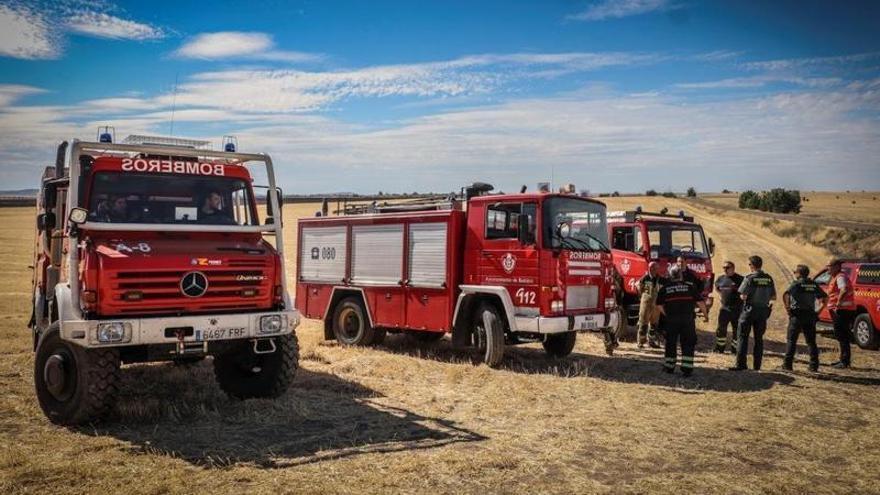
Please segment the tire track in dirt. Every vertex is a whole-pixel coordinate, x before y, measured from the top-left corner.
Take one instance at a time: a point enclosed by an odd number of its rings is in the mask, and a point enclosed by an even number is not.
[[[748,245],[752,254],[756,254],[765,259],[765,270],[769,272],[776,278],[780,277],[788,283],[793,282],[792,268],[787,265],[779,255],[778,250],[785,249],[773,243],[770,239],[761,237],[755,232],[729,221],[725,222],[722,217],[696,207],[694,214],[698,216],[697,220],[706,228],[712,232],[723,233],[719,234],[724,241],[725,247],[733,244]],[[768,259],[776,266],[775,270],[767,266]],[[731,237],[731,232],[735,233],[735,237]]]

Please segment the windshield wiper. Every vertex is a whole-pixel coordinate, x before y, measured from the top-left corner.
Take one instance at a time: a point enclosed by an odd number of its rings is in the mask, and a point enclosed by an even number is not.
[[[560,243],[560,247],[570,249],[595,252],[597,249],[592,248],[587,241],[574,237],[564,237],[554,232],[554,239],[557,239]],[[590,238],[594,240],[604,249],[601,250],[607,251],[607,247],[602,242],[591,235],[587,234]]]
[[[576,246],[571,244],[571,237],[564,237],[557,233],[553,232],[551,237],[559,242],[559,248],[575,249],[579,248]]]
[[[266,250],[258,248],[236,247],[218,247],[217,250],[220,251],[227,251],[242,252],[248,254],[264,254]]]
[[[600,250],[607,252],[609,252],[610,251],[608,247],[599,239],[593,235],[588,232],[583,232],[581,233],[587,236],[594,241],[600,246]],[[589,244],[585,241],[583,241],[579,239],[576,239],[582,242],[589,247]]]

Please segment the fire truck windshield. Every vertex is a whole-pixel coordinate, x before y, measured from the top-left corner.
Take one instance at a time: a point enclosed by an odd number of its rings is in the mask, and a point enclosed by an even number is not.
[[[652,258],[686,256],[684,257],[708,258],[708,251],[702,229],[697,226],[678,225],[672,224],[652,223],[647,226],[649,244]]]
[[[552,197],[544,201],[543,209],[544,239],[544,246],[553,249],[563,248],[576,250],[599,251],[608,251],[608,235],[606,223],[606,210],[604,205],[572,197]]]
[[[249,184],[241,179],[225,177],[192,176],[98,172],[94,177],[88,202],[90,222],[124,223],[235,225],[260,225]]]

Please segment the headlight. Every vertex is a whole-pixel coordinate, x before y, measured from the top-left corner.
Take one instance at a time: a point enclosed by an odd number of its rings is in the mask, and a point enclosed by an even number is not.
[[[605,298],[605,309],[614,309],[616,306],[616,299],[612,297],[608,297],[610,298]]]
[[[563,301],[559,300],[555,300],[551,302],[551,311],[554,312],[563,312],[564,310],[564,305]]]
[[[97,329],[97,341],[101,343],[121,342],[126,337],[125,324],[122,322],[105,322],[103,323],[99,323]]]
[[[282,317],[281,315],[270,315],[261,317],[260,324],[260,334],[269,334],[278,333],[282,331],[284,327]]]

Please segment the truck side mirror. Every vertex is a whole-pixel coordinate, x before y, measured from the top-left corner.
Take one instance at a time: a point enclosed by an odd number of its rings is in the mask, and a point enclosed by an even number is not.
[[[50,230],[55,226],[56,221],[55,214],[51,212],[46,212],[38,215],[37,220],[37,229],[41,232],[45,231]]]
[[[710,255],[714,255],[715,248],[715,244],[713,239],[710,237],[708,240],[709,253]]]
[[[525,216],[520,218],[520,221],[518,227],[518,239],[522,244],[526,245],[530,245],[535,243],[535,237],[534,232],[530,230],[530,217]]]
[[[276,187],[274,191],[269,189],[266,200],[267,214],[266,225],[274,223],[274,219],[275,215],[273,210],[272,203],[270,198],[268,194],[273,194],[274,193],[280,210],[278,214],[279,219],[281,218],[283,211],[283,191],[279,188]]]

